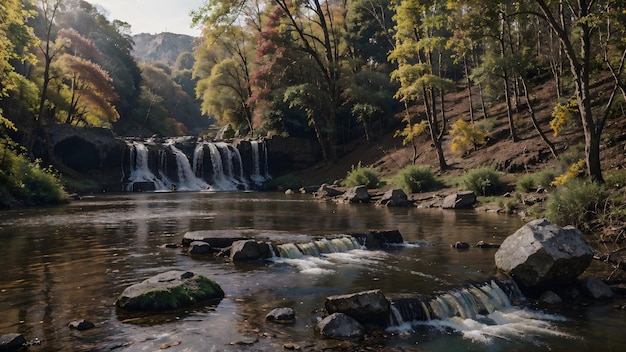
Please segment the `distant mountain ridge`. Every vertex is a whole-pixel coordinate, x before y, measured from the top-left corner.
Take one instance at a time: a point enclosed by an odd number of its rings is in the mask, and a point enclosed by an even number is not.
[[[188,35],[165,32],[157,34],[142,33],[132,36],[134,43],[133,49],[131,53],[139,62],[159,62],[171,66],[175,65],[176,60],[181,53],[193,51],[193,42],[196,38]]]

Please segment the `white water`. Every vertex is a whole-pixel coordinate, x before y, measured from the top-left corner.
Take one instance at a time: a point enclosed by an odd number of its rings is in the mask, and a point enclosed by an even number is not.
[[[245,190],[249,189],[252,182],[258,186],[270,178],[268,176],[263,176],[261,171],[264,167],[267,175],[267,163],[261,165],[262,160],[259,155],[260,142],[256,141],[250,142],[253,146],[252,165],[253,169],[248,177],[244,174],[243,161],[239,150],[233,146],[222,142],[212,142],[198,141],[194,149],[193,156],[188,157],[176,144],[187,140],[173,137],[161,145],[151,140],[144,142],[135,141],[127,142],[130,156],[130,174],[124,181],[126,191],[133,191],[135,183],[141,182],[152,183],[156,191],[178,190],[183,191],[226,191]],[[173,155],[176,161],[176,180],[167,177],[167,154]],[[151,165],[149,161],[150,153],[147,144],[154,144],[156,155],[156,161]],[[205,149],[207,147],[210,154],[211,165],[203,164]]]

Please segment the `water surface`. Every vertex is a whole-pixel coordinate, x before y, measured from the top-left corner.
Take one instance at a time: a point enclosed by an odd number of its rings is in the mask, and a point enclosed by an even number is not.
[[[480,282],[494,275],[493,249],[456,250],[448,246],[457,241],[475,243],[481,240],[499,243],[523,224],[519,218],[493,214],[408,208],[381,208],[370,205],[345,205],[313,200],[310,196],[257,193],[164,192],[109,195],[87,198],[65,206],[0,212],[0,333],[20,332],[29,340],[40,339],[41,345],[32,347],[32,351],[154,351],[171,345],[170,351],[280,351],[285,342],[295,342],[307,350],[317,350],[338,345],[335,341],[318,339],[313,330],[327,296],[380,288],[390,298],[406,295],[428,295],[462,286],[468,282]],[[621,351],[626,345],[626,315],[608,303],[581,307],[565,307],[548,311],[527,307],[515,307],[506,318],[519,322],[494,326],[475,326],[481,322],[452,320],[390,331],[386,343],[374,347],[418,351],[545,351],[588,350]],[[189,257],[179,249],[167,249],[164,244],[180,243],[184,232],[203,230],[246,230],[262,238],[301,240],[344,233],[398,229],[409,244],[384,251],[359,250],[313,258],[307,257],[296,260],[277,260],[260,263],[234,264],[221,259]],[[127,286],[169,269],[190,270],[218,281],[227,295],[218,305],[203,305],[165,314],[140,314],[121,311],[113,306],[117,297]],[[297,322],[290,326],[277,326],[263,321],[271,308],[290,306],[296,311]],[[96,323],[96,329],[80,332],[68,329],[67,323],[82,318]],[[505,317],[484,317],[490,321]]]

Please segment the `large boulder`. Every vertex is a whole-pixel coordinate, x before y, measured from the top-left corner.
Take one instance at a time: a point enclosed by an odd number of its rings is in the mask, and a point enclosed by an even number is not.
[[[456,193],[452,194],[445,197],[443,201],[442,208],[447,209],[469,209],[473,207],[476,202],[476,194],[472,191],[463,191]]]
[[[272,254],[268,243],[251,240],[241,240],[233,243],[230,253],[230,260],[235,262],[238,261],[251,261],[255,260],[271,258]]]
[[[316,325],[315,330],[317,332],[322,336],[326,338],[341,339],[357,339],[362,337],[365,333],[365,328],[355,319],[343,313],[333,313],[322,320]]]
[[[590,265],[594,253],[592,247],[587,243],[578,229],[570,226],[562,228],[545,219],[538,219],[528,223],[504,240],[501,246],[494,256],[497,268],[509,274],[523,289],[546,288],[570,283]]]
[[[385,206],[407,206],[409,203],[407,194],[401,189],[392,189],[385,192],[380,200],[375,204]]]
[[[220,299],[224,297],[224,293],[222,289],[218,284],[202,275],[197,275],[191,272],[174,270],[159,274],[145,280],[140,283],[127,287],[118,298],[116,303],[117,307],[127,310],[140,311],[159,311],[176,309],[191,305],[199,301],[213,299]]]
[[[338,197],[338,201],[344,203],[367,203],[370,201],[371,197],[367,189],[364,185],[359,185],[361,186],[352,187],[347,190],[344,194]]]
[[[330,296],[326,298],[325,305],[325,309],[328,314],[339,313],[345,314],[355,319],[360,323],[366,326],[381,327],[387,327],[389,320],[390,308],[391,304],[380,290],[372,290],[351,294]]]

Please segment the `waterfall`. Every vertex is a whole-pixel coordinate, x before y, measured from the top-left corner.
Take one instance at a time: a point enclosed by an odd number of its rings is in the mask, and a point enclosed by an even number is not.
[[[250,141],[251,148],[246,149],[246,169],[244,165],[242,152],[234,146],[224,142],[213,142],[198,140],[191,137],[180,137],[165,140],[161,142],[151,139],[143,141],[131,140],[127,141],[129,156],[125,163],[124,170],[129,170],[123,178],[124,190],[129,191],[167,191],[171,190],[190,191],[228,191],[247,190],[270,179],[268,175],[263,175],[263,169],[267,170],[267,153],[264,158],[260,157],[260,150],[267,152],[264,142],[258,141]]]
[[[208,184],[202,180],[198,178],[193,170],[188,158],[183,152],[174,145],[174,141],[169,141],[168,145],[176,158],[179,185],[172,185],[169,187],[174,187],[179,190],[186,191],[198,191],[205,190],[209,188]],[[197,148],[195,150],[197,153]]]
[[[389,319],[390,325],[389,332],[411,332],[418,327],[431,327],[442,331],[454,330],[466,338],[479,342],[489,343],[495,338],[509,339],[513,337],[524,338],[535,335],[569,336],[559,331],[551,322],[565,320],[562,317],[537,311],[532,311],[512,305],[512,301],[523,300],[523,296],[516,284],[511,280],[503,281],[492,279],[486,282],[454,289],[438,294],[433,297],[404,297],[393,300]]]
[[[148,183],[153,185],[150,187],[146,187],[146,190],[159,189],[167,189],[169,186],[169,180],[158,177],[152,172],[149,166],[149,149],[142,143],[134,141],[127,143],[130,150],[129,156],[130,164],[130,174],[128,178],[128,182],[125,188],[126,191],[133,191],[141,188],[142,186],[147,186]]]
[[[283,258],[296,259],[302,258],[304,256],[321,257],[325,254],[338,253],[342,253],[362,248],[362,246],[355,237],[348,236],[329,239],[321,239],[310,242],[298,243],[289,243],[277,245],[279,256]]]
[[[262,184],[266,180],[270,179],[268,171],[267,158],[267,150],[261,142],[257,141],[251,141],[252,153],[252,163],[254,170],[250,177],[253,182],[258,185]],[[262,159],[260,148],[263,148],[264,154]]]

